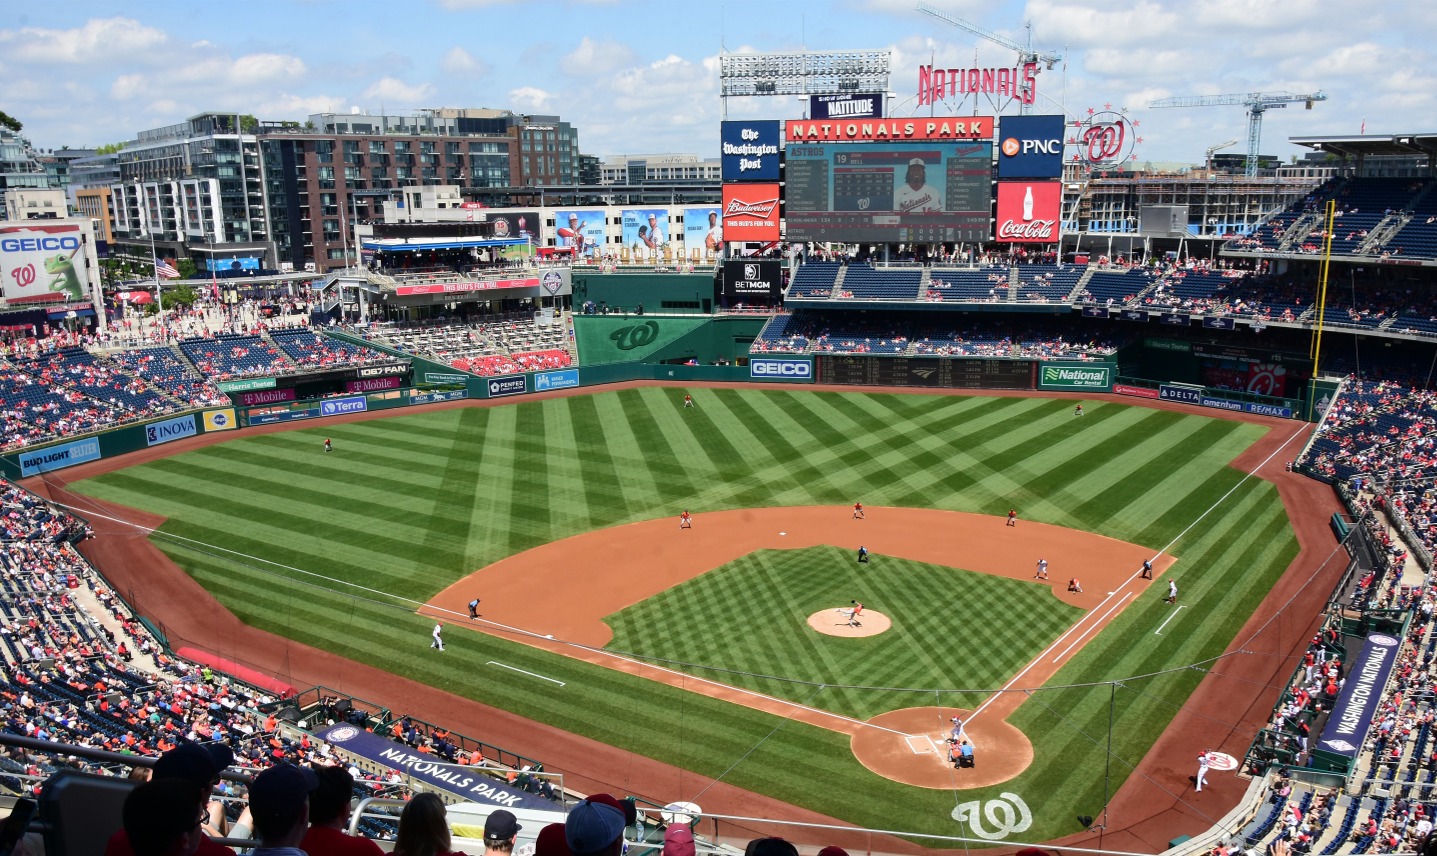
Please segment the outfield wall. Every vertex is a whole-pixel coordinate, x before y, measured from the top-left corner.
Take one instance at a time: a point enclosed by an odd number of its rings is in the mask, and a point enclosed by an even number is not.
[[[207,409],[121,427],[76,439],[66,440],[8,453],[0,457],[0,474],[12,481],[88,462],[116,456],[196,435],[237,429],[239,425],[235,407]]]

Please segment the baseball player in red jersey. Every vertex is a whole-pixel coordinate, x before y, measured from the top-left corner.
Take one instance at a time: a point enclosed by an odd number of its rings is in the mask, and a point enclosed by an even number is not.
[[[679,529],[692,529],[692,518],[688,510],[684,510],[680,516]]]
[[[852,607],[849,613],[847,626],[852,627],[861,626],[860,617],[865,606],[860,602],[854,600],[851,601]]]
[[[864,510],[861,502],[855,502],[853,509],[853,519],[866,519]]]
[[[1017,517],[1017,513],[1015,509],[1010,509],[1007,516],[1007,526],[1012,527],[1016,526]]]

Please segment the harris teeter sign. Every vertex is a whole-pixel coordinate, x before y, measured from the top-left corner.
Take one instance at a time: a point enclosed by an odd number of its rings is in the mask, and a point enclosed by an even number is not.
[[[1045,390],[1111,391],[1114,370],[1110,364],[1076,363],[1046,363],[1039,364],[1038,389]]]

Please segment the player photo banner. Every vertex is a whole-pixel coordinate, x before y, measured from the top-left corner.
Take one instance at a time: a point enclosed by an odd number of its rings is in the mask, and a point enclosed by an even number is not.
[[[702,249],[708,252],[718,252],[722,249],[723,239],[721,220],[721,209],[717,207],[683,208],[684,224],[684,242],[686,249]]]
[[[1002,243],[1056,243],[1059,238],[1059,226],[1061,206],[1061,182],[1027,182],[998,183],[996,241]]]
[[[776,183],[724,184],[723,191],[722,235],[726,241],[777,242],[780,238],[780,186]]]
[[[623,245],[631,251],[637,259],[657,258],[662,256],[663,250],[669,243],[669,217],[667,209],[624,209],[621,213],[621,232]]]
[[[606,239],[605,214],[602,210],[564,210],[555,211],[557,246],[573,248],[575,258],[592,257],[603,252]]]

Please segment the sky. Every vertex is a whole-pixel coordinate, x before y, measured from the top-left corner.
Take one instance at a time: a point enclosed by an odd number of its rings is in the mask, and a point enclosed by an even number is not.
[[[916,12],[917,0],[664,0],[389,0],[248,0],[242,4],[137,0],[122,3],[62,2],[13,6],[0,24],[0,109],[24,123],[26,134],[38,148],[87,147],[133,139],[136,133],[211,111],[249,113],[264,119],[301,121],[316,112],[402,113],[425,107],[486,107],[559,115],[578,128],[581,151],[596,155],[680,153],[717,157],[723,104],[718,95],[719,53],[885,49],[891,51],[890,116],[929,115],[916,101],[919,65],[933,61],[940,68],[1012,66],[1016,51]],[[1255,92],[1327,93],[1309,112],[1299,104],[1265,114],[1262,151],[1285,160],[1308,150],[1288,144],[1288,136],[1437,132],[1437,2],[1380,0],[1360,6],[1332,0],[928,0],[940,11],[1021,44],[1031,21],[1034,48],[1066,58],[1038,78],[1038,112],[1082,117],[1090,110],[1123,110],[1137,125],[1136,161],[1201,163],[1206,147],[1236,140],[1225,152],[1245,152],[1248,121],[1241,105],[1158,110],[1147,104],[1163,97]],[[729,118],[802,118],[804,106],[792,97],[728,99]],[[938,104],[937,114],[993,114],[990,104]]]

